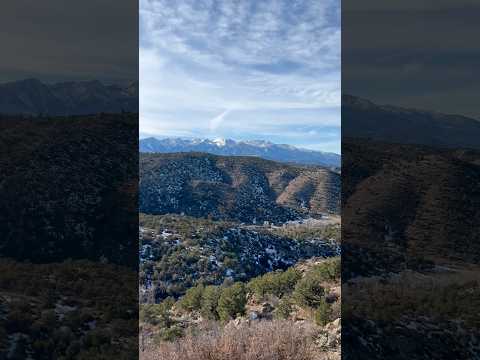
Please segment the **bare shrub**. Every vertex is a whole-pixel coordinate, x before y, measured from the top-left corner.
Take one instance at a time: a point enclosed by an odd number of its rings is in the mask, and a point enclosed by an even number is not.
[[[315,355],[313,340],[313,330],[307,326],[303,326],[289,321],[264,321],[250,324],[245,323],[235,326],[231,323],[223,329],[219,329],[196,336],[188,336],[173,343],[164,343],[154,346],[139,355],[142,360],[313,360]]]

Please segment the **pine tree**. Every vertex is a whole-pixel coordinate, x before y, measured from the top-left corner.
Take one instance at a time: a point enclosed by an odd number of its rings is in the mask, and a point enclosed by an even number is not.
[[[245,286],[241,283],[237,282],[230,287],[225,288],[222,292],[218,302],[217,310],[220,320],[225,321],[235,318],[244,314],[245,312],[246,299],[246,295]]]

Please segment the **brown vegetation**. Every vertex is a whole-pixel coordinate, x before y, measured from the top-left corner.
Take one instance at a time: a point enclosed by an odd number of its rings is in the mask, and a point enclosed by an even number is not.
[[[157,346],[153,346],[140,354],[140,358],[144,360],[264,360],[314,360],[316,355],[313,333],[313,328],[303,326],[287,321],[264,321],[266,322],[242,323],[237,326],[230,324],[222,330],[216,330],[197,336],[190,336],[173,343],[162,343]]]

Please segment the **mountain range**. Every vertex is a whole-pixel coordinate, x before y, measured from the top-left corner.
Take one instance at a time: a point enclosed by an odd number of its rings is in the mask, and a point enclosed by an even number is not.
[[[190,152],[202,152],[226,156],[253,156],[276,161],[315,165],[320,165],[330,167],[339,167],[341,163],[341,156],[335,153],[323,152],[300,148],[289,145],[281,144],[276,144],[263,140],[237,141],[230,139],[194,139],[172,138],[159,139],[152,137],[140,139],[140,152],[153,153]]]
[[[328,213],[338,213],[340,205],[340,175],[324,167],[316,166],[305,166],[280,163],[255,157],[221,156],[203,153],[186,153],[150,154],[140,153],[139,212],[159,215],[172,213],[183,214],[196,217],[208,217],[252,223],[267,221],[277,223]]]
[[[370,101],[351,95],[342,95],[342,137],[365,138],[390,143],[413,144],[452,148],[467,148],[480,149],[480,121],[460,115],[444,114],[437,112],[406,108],[388,105],[378,105]]]
[[[138,82],[132,82],[126,85],[106,85],[99,81],[72,81],[48,84],[34,78],[0,84],[0,114],[47,115],[63,116],[68,115],[82,115],[100,113],[138,112]]]

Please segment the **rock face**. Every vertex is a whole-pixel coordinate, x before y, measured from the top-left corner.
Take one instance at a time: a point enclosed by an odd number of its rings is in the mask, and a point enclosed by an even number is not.
[[[53,84],[47,84],[35,79],[27,79],[25,80],[0,84],[0,113],[5,114],[44,115],[83,115],[101,113],[119,113],[123,110],[129,112],[138,112],[138,83],[134,82],[126,85],[106,85],[98,81],[65,82]]]
[[[177,153],[175,154],[140,154],[140,212],[153,214],[182,213],[190,216],[203,217],[210,216],[216,219],[230,219],[248,223],[257,223],[267,221],[276,223],[324,213],[338,213],[340,200],[340,175],[326,168],[288,165],[251,157],[225,157],[199,153]]]
[[[140,140],[140,152],[157,153],[186,152],[204,152],[218,155],[229,156],[255,156],[271,160],[284,162],[327,166],[330,167],[340,167],[341,156],[338,154],[299,148],[283,144],[276,144],[266,141],[259,140],[253,141],[237,141],[230,139],[219,139],[215,140],[203,139],[191,139],[173,138],[159,139],[151,137]]]
[[[326,324],[320,332],[320,334],[317,338],[316,344],[321,350],[317,359],[330,360],[341,360],[341,339],[342,335],[341,324],[341,319],[339,318],[327,324]]]

